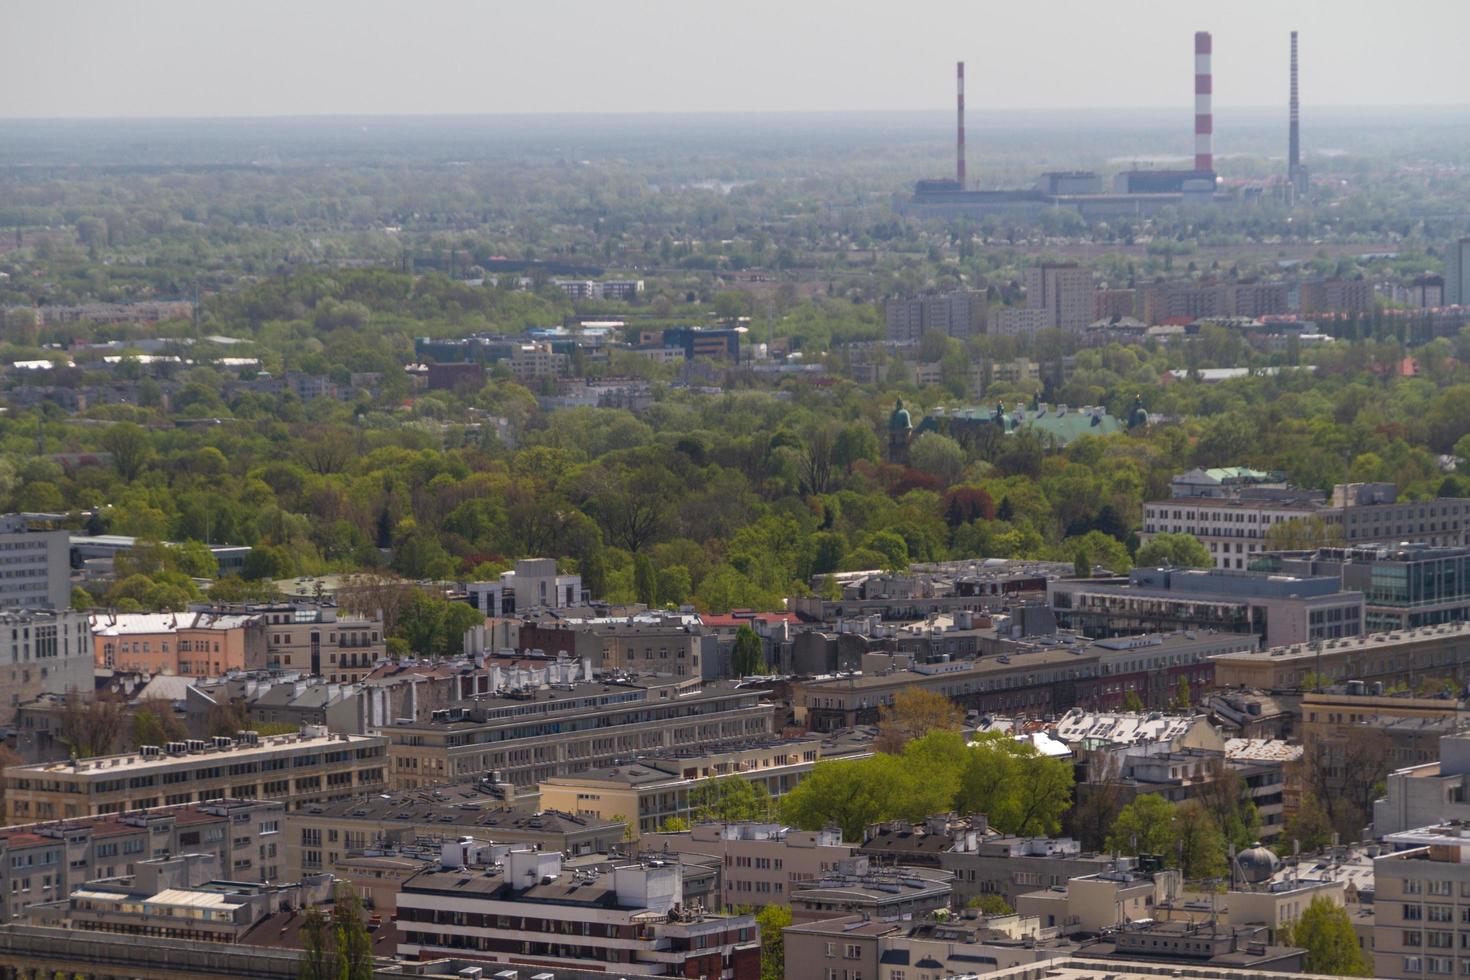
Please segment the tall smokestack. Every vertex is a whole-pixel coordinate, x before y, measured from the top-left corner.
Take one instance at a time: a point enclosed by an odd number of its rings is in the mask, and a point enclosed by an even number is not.
[[[1288,178],[1294,185],[1297,181],[1300,168],[1298,67],[1298,34],[1293,30],[1290,34],[1290,80]]]
[[[966,179],[965,120],[965,93],[964,62],[960,60],[957,64],[957,145],[956,178],[961,190],[965,189]]]
[[[1212,135],[1213,129],[1212,106],[1212,75],[1211,66],[1212,40],[1210,32],[1196,32],[1195,37],[1195,154],[1194,171],[1199,172],[1213,172]]]

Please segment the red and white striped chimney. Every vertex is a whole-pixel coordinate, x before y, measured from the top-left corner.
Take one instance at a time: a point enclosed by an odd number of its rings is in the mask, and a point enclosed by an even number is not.
[[[957,163],[956,178],[961,190],[965,189],[966,177],[965,119],[965,108],[964,101],[965,95],[964,62],[960,60],[957,64]]]
[[[1196,32],[1195,37],[1195,153],[1194,171],[1199,172],[1213,172],[1212,136],[1213,128],[1212,105],[1212,72],[1211,68],[1212,38],[1210,32]]]

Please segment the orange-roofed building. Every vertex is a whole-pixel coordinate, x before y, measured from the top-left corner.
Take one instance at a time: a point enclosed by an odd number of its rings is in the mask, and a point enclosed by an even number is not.
[[[217,676],[231,670],[261,669],[267,665],[266,623],[264,617],[249,615],[222,615],[205,612],[159,613],[98,613],[91,616],[95,665],[110,669],[204,677]]]

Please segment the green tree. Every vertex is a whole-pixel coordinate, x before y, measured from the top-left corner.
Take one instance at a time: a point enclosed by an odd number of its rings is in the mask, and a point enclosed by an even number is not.
[[[1083,549],[1079,547],[1076,551],[1073,559],[1074,573],[1074,577],[1079,578],[1087,578],[1091,577],[1092,571],[1092,564],[1087,552]]]
[[[689,570],[684,565],[669,565],[658,570],[657,579],[657,598],[659,606],[679,606],[687,602],[693,591]]]
[[[782,980],[786,977],[784,954],[784,929],[792,925],[792,912],[788,906],[771,904],[763,907],[756,915],[761,941],[761,980]]]
[[[338,980],[372,980],[374,972],[374,959],[361,902],[357,895],[347,885],[339,885],[336,890],[332,918],[332,929],[334,937]]]
[[[132,742],[134,746],[145,745],[160,746],[172,741],[179,741],[188,737],[187,728],[167,704],[160,705],[156,702],[145,702],[133,711],[131,728]]]
[[[146,430],[140,426],[129,422],[120,422],[109,427],[103,434],[102,445],[105,451],[111,454],[113,465],[124,480],[130,482],[137,480],[153,453],[151,438]]]
[[[245,558],[242,569],[242,577],[247,580],[277,580],[291,577],[295,572],[295,563],[288,549],[278,545],[257,545]]]
[[[1140,547],[1135,557],[1135,563],[1140,567],[1158,567],[1163,566],[1208,568],[1214,564],[1207,549],[1194,535],[1186,533],[1161,533],[1156,535],[1146,544]]]
[[[742,624],[737,629],[731,653],[731,673],[737,677],[745,677],[761,673],[765,670],[763,646],[760,638],[748,624]]]
[[[689,821],[681,817],[671,815],[664,818],[660,824],[658,830],[659,833],[680,833],[690,831],[691,825]]]
[[[844,841],[861,841],[864,828],[870,824],[889,818],[897,809],[896,795],[900,790],[902,762],[891,756],[877,756],[864,760],[837,760],[818,762],[808,776],[781,799],[780,810],[782,819],[802,829],[819,830],[830,825],[841,829]],[[878,760],[891,760],[891,765]]]
[[[1130,689],[1125,694],[1122,703],[1122,711],[1132,713],[1139,713],[1145,711],[1145,706],[1138,694],[1134,690]]]
[[[1107,839],[1106,846],[1109,851],[1130,855],[1153,854],[1169,857],[1175,853],[1175,807],[1159,794],[1142,794],[1121,810]]]
[[[651,560],[647,555],[639,554],[634,557],[633,573],[634,581],[634,590],[637,601],[651,608],[658,605],[657,596],[657,575]]]
[[[1344,542],[1340,525],[1327,523],[1320,517],[1314,516],[1307,518],[1294,518],[1274,524],[1266,530],[1263,551],[1288,551],[1311,550],[1327,546],[1339,546]]]
[[[109,754],[113,752],[122,734],[125,717],[125,707],[121,702],[93,697],[85,697],[74,691],[65,695],[59,721],[58,739],[67,746],[72,758],[86,758]]]
[[[979,910],[984,916],[1001,916],[1014,914],[1014,910],[1000,894],[988,893],[972,897],[966,904],[967,908]]]
[[[712,777],[702,781],[690,791],[689,805],[697,822],[722,822],[763,821],[771,818],[772,800],[764,785],[737,777]]]
[[[1303,792],[1296,811],[1286,822],[1283,833],[1276,844],[1280,854],[1291,853],[1293,841],[1297,842],[1302,852],[1307,853],[1318,850],[1331,842],[1333,829],[1330,817],[1317,796],[1310,792]]]
[[[965,468],[966,460],[964,450],[954,439],[936,432],[926,432],[914,440],[909,453],[910,465],[914,468],[935,477],[945,487],[951,486],[958,481]]]
[[[172,559],[176,569],[189,576],[195,578],[213,579],[218,573],[218,561],[208,545],[196,540],[190,540],[174,546]]]
[[[1343,907],[1324,895],[1312,900],[1299,918],[1278,928],[1278,941],[1286,945],[1306,948],[1303,969],[1309,973],[1337,976],[1373,976],[1372,965],[1359,945],[1349,915]]]
[[[595,600],[605,598],[607,585],[607,575],[605,561],[602,548],[598,546],[591,549],[581,561],[579,571],[584,587]]]
[[[1202,804],[1194,800],[1186,800],[1176,806],[1174,828],[1177,840],[1175,853],[1166,855],[1181,868],[1186,878],[1199,879],[1225,876],[1226,872],[1226,842],[1218,824]]]
[[[303,950],[298,971],[298,980],[337,980],[338,975],[330,947],[327,918],[317,906],[305,909],[299,935]]]
[[[91,594],[79,586],[73,586],[71,592],[70,605],[73,610],[80,611],[85,611],[93,608],[96,604],[95,600]]]

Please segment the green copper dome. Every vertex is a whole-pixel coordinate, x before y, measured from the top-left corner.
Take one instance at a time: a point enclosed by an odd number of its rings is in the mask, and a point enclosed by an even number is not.
[[[905,409],[901,398],[896,400],[895,407],[890,417],[889,424],[890,430],[912,430],[912,423],[910,413]]]

